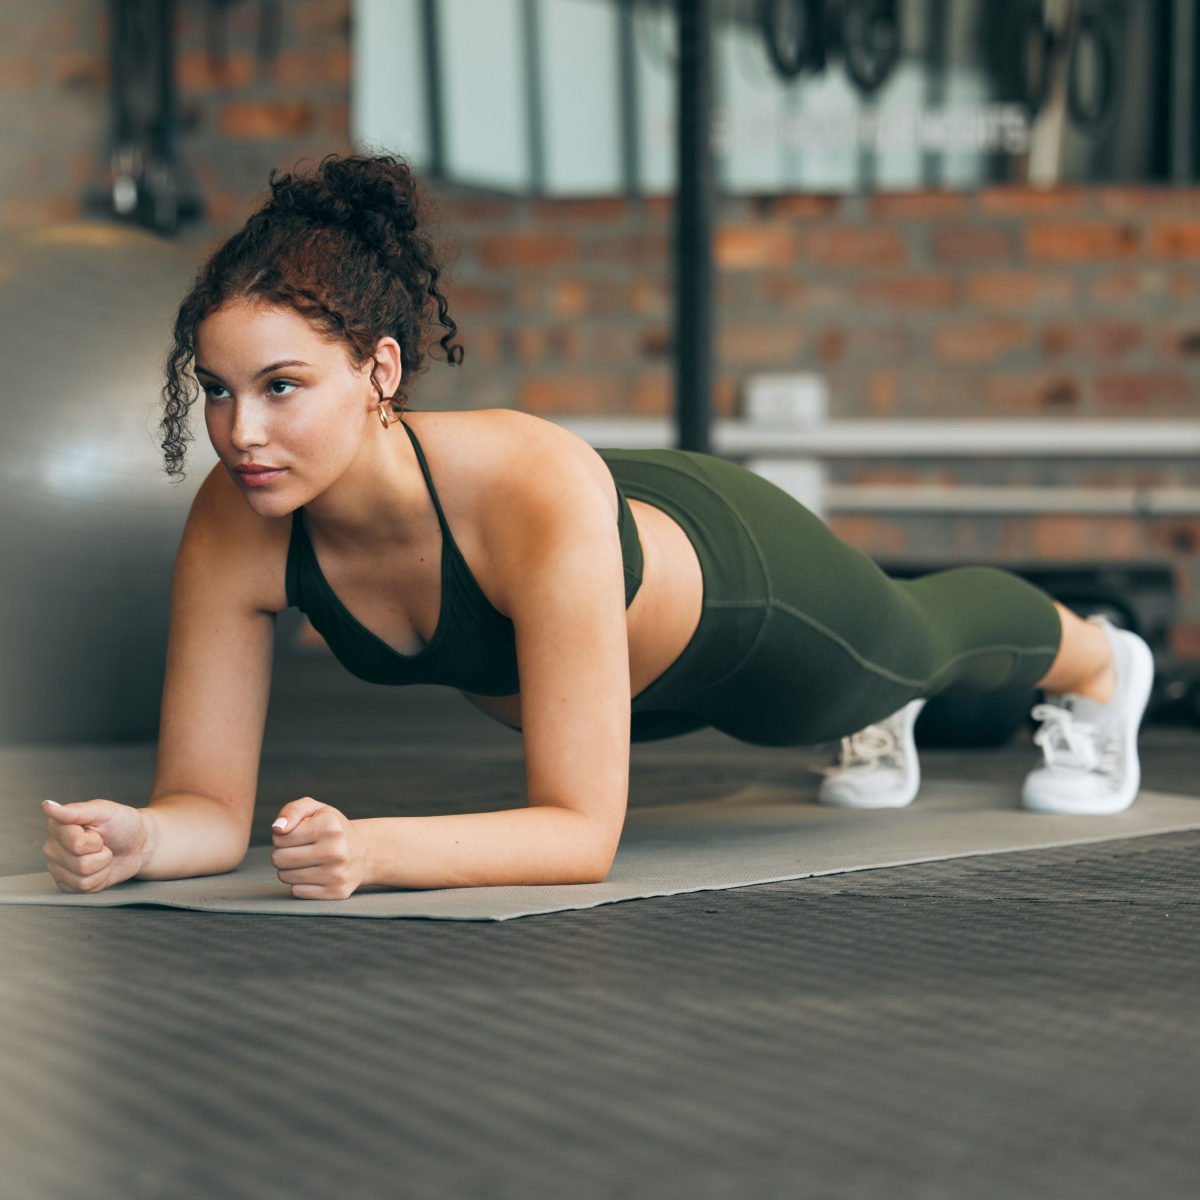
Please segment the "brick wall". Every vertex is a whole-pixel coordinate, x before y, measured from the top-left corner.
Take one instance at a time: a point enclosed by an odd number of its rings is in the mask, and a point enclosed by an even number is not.
[[[743,377],[760,370],[820,370],[831,379],[835,412],[844,416],[1183,416],[1197,411],[1200,383],[1200,192],[1162,189],[1072,189],[1044,193],[1004,187],[974,194],[922,193],[843,199],[809,196],[725,202],[716,245],[720,307],[718,409],[733,412]],[[456,257],[454,307],[479,370],[452,392],[460,403],[512,403],[534,412],[665,413],[669,406],[668,204],[660,200],[515,201],[446,195],[440,203]],[[451,395],[445,381],[433,387],[436,396]]]
[[[9,1],[0,6],[0,108],[4,114],[0,153],[0,231],[71,219],[78,214],[80,191],[95,173],[97,148],[103,145],[107,123],[107,69],[104,49],[105,7],[101,0],[47,0],[43,3]]]
[[[208,222],[184,235],[203,238],[233,228],[246,214],[272,166],[286,166],[348,147],[349,26],[350,0],[291,0],[284,5],[279,54],[267,65],[256,59],[258,4],[236,0],[229,5],[228,53],[219,67],[205,50],[203,11],[199,4],[180,5],[178,75],[182,157],[198,178],[208,205]],[[5,131],[0,148],[0,229],[9,231],[78,218],[83,188],[104,178],[109,126],[106,0],[8,0],[0,5],[0,99]]]

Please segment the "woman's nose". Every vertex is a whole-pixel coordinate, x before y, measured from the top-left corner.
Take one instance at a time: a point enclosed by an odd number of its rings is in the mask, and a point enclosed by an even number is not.
[[[235,401],[233,422],[231,432],[231,441],[237,449],[244,450],[265,444],[267,440],[265,419],[260,406],[250,402]]]

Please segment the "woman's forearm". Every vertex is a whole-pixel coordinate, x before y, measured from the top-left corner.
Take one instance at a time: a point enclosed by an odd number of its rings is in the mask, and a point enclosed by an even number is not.
[[[531,808],[479,814],[406,818],[362,819],[351,823],[367,845],[368,867],[363,883],[409,888],[429,888],[594,882],[603,881],[612,863],[620,833],[620,822],[603,820],[561,807],[537,806]]]
[[[249,839],[248,822],[233,811],[228,804],[208,797],[187,793],[176,793],[157,798],[140,811],[146,835],[141,867],[135,876],[145,879],[168,879],[222,873],[233,869],[244,857]]]

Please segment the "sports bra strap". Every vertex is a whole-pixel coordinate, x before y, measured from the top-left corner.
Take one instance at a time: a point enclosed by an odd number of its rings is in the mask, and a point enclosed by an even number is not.
[[[414,450],[439,522],[443,537],[448,544],[454,544],[439,498],[434,485],[428,465],[421,446],[414,431],[402,420],[400,423],[409,437]]]
[[[302,556],[308,541],[306,532],[303,526],[303,508],[294,509],[285,572],[285,587],[288,607],[296,607],[300,605],[301,591]]]

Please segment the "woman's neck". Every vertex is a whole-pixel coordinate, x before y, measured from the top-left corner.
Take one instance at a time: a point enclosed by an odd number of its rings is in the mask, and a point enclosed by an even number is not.
[[[325,541],[361,546],[408,541],[424,523],[430,504],[427,487],[412,442],[396,421],[388,430],[370,429],[365,433],[360,451],[343,474],[329,487],[304,506],[311,526],[318,530]]]

